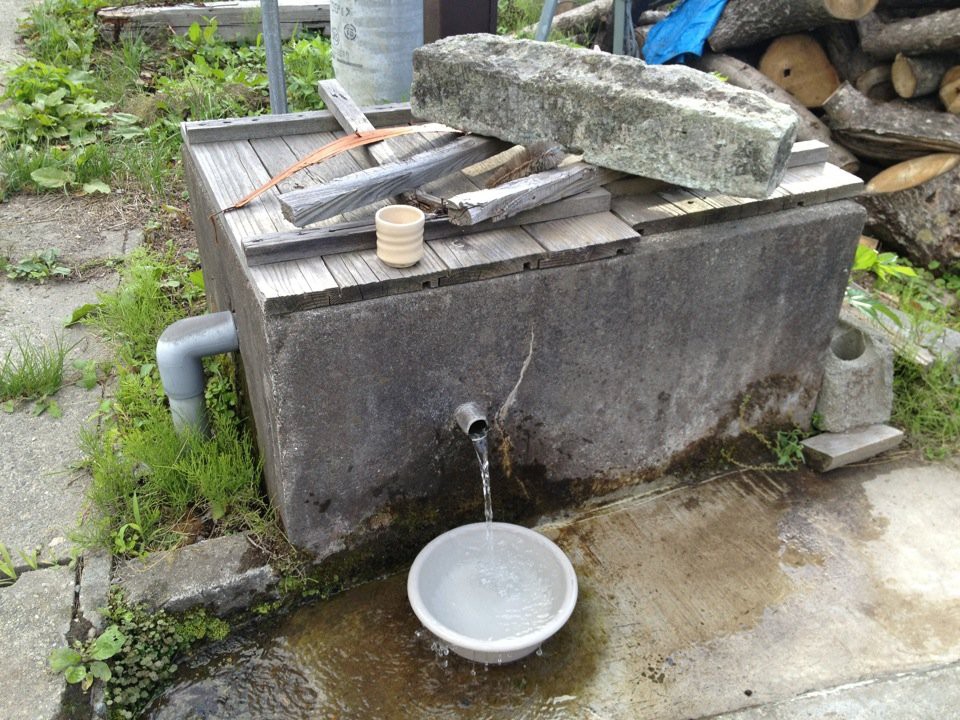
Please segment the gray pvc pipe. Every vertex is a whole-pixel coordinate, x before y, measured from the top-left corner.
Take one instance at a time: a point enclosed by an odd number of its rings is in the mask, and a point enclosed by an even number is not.
[[[237,331],[232,312],[224,311],[180,320],[165,328],[157,343],[157,365],[164,389],[169,399],[174,426],[178,432],[189,429],[194,429],[202,433],[208,429],[204,398],[205,380],[202,363],[202,357],[239,350]]]

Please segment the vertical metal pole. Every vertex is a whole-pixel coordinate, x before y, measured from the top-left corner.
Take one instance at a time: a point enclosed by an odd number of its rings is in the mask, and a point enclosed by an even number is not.
[[[557,0],[546,0],[544,4],[535,34],[535,39],[542,42],[546,40],[549,34],[557,4]]]
[[[626,10],[625,5],[625,0],[614,0],[613,11],[612,17],[613,17],[614,28],[612,50],[613,54],[620,55],[624,54],[624,27],[626,20],[625,14]]]
[[[271,112],[275,114],[287,113],[287,104],[286,87],[279,18],[278,0],[261,0],[262,24],[262,30],[265,49]]]

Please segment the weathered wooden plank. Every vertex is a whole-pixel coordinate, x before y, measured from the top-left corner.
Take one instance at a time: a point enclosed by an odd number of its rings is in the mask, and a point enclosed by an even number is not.
[[[449,269],[448,275],[439,279],[441,285],[475,281],[520,272],[536,267],[540,258],[545,255],[545,249],[521,228],[496,229],[463,237],[448,238],[429,242],[428,244]]]
[[[181,134],[185,145],[223,141],[233,141],[278,136],[287,138],[304,133],[335,132],[342,130],[340,124],[329,110],[294,113],[263,115],[247,117],[186,122],[181,124]],[[365,115],[377,128],[404,125],[414,122],[408,103],[397,103],[364,108]]]
[[[626,223],[641,233],[685,228],[701,222],[696,216],[685,212],[674,204],[653,193],[636,195],[624,195],[612,197],[611,210]]]
[[[104,8],[96,13],[103,24],[103,35],[115,41],[127,36],[166,34],[170,32],[185,34],[194,22],[204,26],[212,20],[217,22],[218,37],[231,42],[243,38],[255,38],[261,30],[261,21],[259,0],[231,0],[225,2],[170,5],[139,5]],[[283,39],[291,37],[295,30],[323,31],[329,35],[330,11],[328,0],[278,0],[280,33]]]
[[[382,284],[384,294],[390,295],[438,287],[441,278],[448,276],[451,271],[428,244],[424,248],[424,256],[416,265],[406,268],[394,268],[384,264],[377,258],[375,249],[362,251],[353,254],[365,261],[369,268]]]
[[[572,165],[547,171],[516,179],[499,186],[457,195],[447,200],[448,214],[451,222],[457,225],[471,225],[487,220],[499,221],[529,209],[565,198],[612,180],[619,174],[585,163],[577,163]]]
[[[251,266],[319,255],[330,255],[374,248],[376,244],[375,227],[369,219],[338,224],[245,238],[242,244],[247,263]],[[489,221],[472,226],[454,226],[444,217],[427,217],[424,235],[427,241],[467,235],[580,215],[602,212],[610,209],[611,201],[609,193],[599,187],[558,202],[534,208],[495,224]],[[470,182],[454,173],[446,179],[458,178],[457,185]]]
[[[804,166],[788,169],[779,188],[789,193],[796,202],[791,204],[808,205],[852,197],[863,190],[863,180],[831,164],[821,164]]]
[[[285,217],[299,227],[341,213],[406,190],[412,190],[431,180],[456,171],[501,150],[505,145],[502,141],[476,136],[466,136],[458,139],[444,146],[412,156],[402,163],[372,168],[331,181],[325,185],[285,194],[281,200],[281,206]]]
[[[384,296],[383,283],[371,269],[364,259],[357,253],[344,253],[336,255],[325,256],[323,260],[340,285],[342,293],[358,293],[362,299],[368,299]]]
[[[279,137],[250,139],[250,144],[271,176],[275,175],[298,160],[298,156],[294,153],[284,139]],[[310,186],[323,181],[322,176],[315,172],[315,167],[309,167],[301,170],[277,184],[276,189],[280,194]],[[334,135],[329,133],[311,135],[310,137],[326,138],[321,143],[335,139]]]
[[[672,203],[686,213],[700,213],[707,212],[714,209],[710,204],[688,190],[675,187],[659,191],[655,194]]]
[[[830,150],[829,146],[822,142],[817,140],[804,140],[795,143],[786,164],[787,168],[797,167],[803,165],[815,164],[827,162]]]
[[[208,144],[193,149],[193,157],[202,176],[207,178],[217,212],[229,207],[258,185],[250,178],[245,163],[246,151],[253,152],[248,144],[225,142]],[[280,212],[276,190],[271,190],[243,209],[223,214],[224,223],[232,232],[237,241],[241,242],[245,238],[289,230],[291,226],[283,220]]]
[[[600,213],[529,225],[526,229],[549,253],[540,259],[538,267],[543,268],[596,260],[632,252],[636,241],[640,236],[634,229],[610,212]]]

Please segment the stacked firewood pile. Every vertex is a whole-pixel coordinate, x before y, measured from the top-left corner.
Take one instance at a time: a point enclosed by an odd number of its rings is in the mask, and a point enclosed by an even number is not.
[[[691,63],[700,70],[717,74],[732,84],[760,91],[791,106],[800,118],[799,140],[817,139],[830,145],[830,161],[866,180],[866,190],[858,199],[869,211],[867,232],[921,265],[936,261],[944,265],[960,261],[960,0],[729,0],[707,43],[705,55]],[[595,17],[594,28],[602,36],[608,36],[610,0],[600,0],[573,11],[581,17],[571,25],[583,34],[586,17]],[[665,15],[645,12],[635,33],[641,49],[650,28]],[[554,23],[561,28],[568,23],[561,14]]]

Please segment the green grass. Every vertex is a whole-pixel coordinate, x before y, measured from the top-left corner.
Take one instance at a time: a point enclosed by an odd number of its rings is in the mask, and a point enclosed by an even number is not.
[[[15,337],[15,347],[8,350],[0,363],[0,400],[10,402],[39,399],[47,397],[57,392],[63,384],[64,366],[66,357],[70,348],[64,345],[63,338],[58,334],[51,343],[44,343],[21,336]]]
[[[101,428],[84,432],[80,440],[92,481],[87,495],[97,519],[89,521],[73,535],[81,545],[106,547],[118,556],[134,556],[191,542],[198,538],[245,531],[278,538],[276,518],[261,494],[262,471],[248,427],[238,412],[234,368],[226,356],[207,359],[210,376],[206,398],[213,432],[210,437],[175,432],[154,359],[156,340],[164,328],[178,319],[202,311],[204,299],[202,279],[193,265],[169,251],[165,255],[140,249],[127,258],[118,291],[100,296],[96,308],[85,308],[83,321],[96,329],[115,349],[117,360],[115,395],[101,408]]]
[[[956,453],[960,446],[960,371],[955,362],[941,361],[926,369],[898,358],[895,364],[893,422],[907,433],[912,444],[922,450],[926,456],[932,459],[941,459]]]
[[[32,58],[8,72],[5,113],[0,118],[0,199],[24,190],[80,191],[92,184],[147,194],[157,208],[182,191],[179,126],[182,121],[253,115],[269,110],[263,43],[229,44],[220,39],[215,23],[202,27],[196,24],[185,37],[172,36],[151,44],[140,38],[125,38],[117,43],[101,42],[94,10],[109,3],[99,0],[43,0],[33,7],[20,29]],[[284,43],[290,110],[322,109],[315,87],[317,80],[333,76],[329,41],[321,36],[302,35]]]

